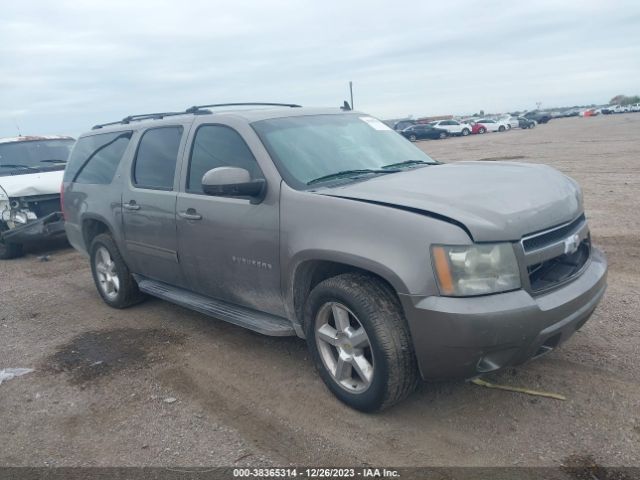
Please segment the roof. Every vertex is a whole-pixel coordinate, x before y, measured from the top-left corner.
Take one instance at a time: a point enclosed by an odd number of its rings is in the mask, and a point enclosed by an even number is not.
[[[39,136],[30,135],[28,136],[8,137],[4,138],[0,138],[0,144],[7,143],[25,142],[32,141],[55,140],[76,140],[72,137],[68,136],[53,135]]]
[[[343,111],[339,108],[276,107],[270,108],[232,109],[210,111],[206,110],[201,110],[196,113],[179,112],[166,114],[154,114],[151,118],[143,116],[138,119],[134,117],[126,117],[123,121],[95,126],[88,134],[95,134],[126,130],[135,130],[153,125],[160,125],[181,122],[190,123],[200,118],[209,119],[238,118],[250,123],[268,119],[316,115],[361,113],[353,111]]]

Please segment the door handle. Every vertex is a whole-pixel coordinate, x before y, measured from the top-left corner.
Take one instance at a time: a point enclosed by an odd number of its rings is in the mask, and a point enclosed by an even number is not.
[[[133,200],[132,200],[128,203],[123,204],[123,206],[125,209],[132,210],[138,210],[140,209],[140,205],[139,205]]]
[[[179,212],[178,211],[178,215],[182,218],[188,220],[200,220],[202,219],[202,215],[198,214],[195,209],[191,208],[190,208],[185,211]]]

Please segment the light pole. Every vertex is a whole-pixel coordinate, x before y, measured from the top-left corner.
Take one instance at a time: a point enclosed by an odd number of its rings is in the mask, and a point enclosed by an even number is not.
[[[351,81],[349,81],[350,97],[350,101],[351,99],[350,105],[352,110],[354,109],[353,96],[353,82]]]

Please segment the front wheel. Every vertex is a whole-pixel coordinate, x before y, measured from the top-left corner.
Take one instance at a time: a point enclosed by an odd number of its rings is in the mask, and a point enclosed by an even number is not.
[[[480,127],[482,128],[479,128],[478,133],[483,134],[487,131],[486,130],[484,127]]]
[[[377,279],[361,274],[344,274],[323,281],[313,289],[305,304],[305,332],[309,349],[316,368],[324,382],[335,396],[350,407],[364,412],[379,411],[397,403],[409,395],[415,388],[418,382],[418,370],[408,328],[398,301],[388,287]]]
[[[446,132],[441,132],[438,138],[440,139],[444,139],[448,137],[446,136],[448,136]]]
[[[142,301],[146,297],[139,290],[112,237],[107,234],[100,234],[91,242],[90,254],[91,266],[94,282],[98,291],[105,303],[112,307],[122,309]]]
[[[409,136],[409,139],[411,142],[415,142],[417,139],[416,135],[413,134]]]
[[[20,244],[13,243],[4,241],[5,240],[0,239],[0,260],[6,260],[20,257],[24,255],[23,246]],[[0,223],[0,233],[10,230],[8,228],[4,223]]]
[[[503,132],[507,129],[503,126],[499,126],[498,130],[499,132]]]
[[[468,136],[470,134],[470,130],[466,128],[464,129],[463,129],[461,133],[463,137],[464,136]]]

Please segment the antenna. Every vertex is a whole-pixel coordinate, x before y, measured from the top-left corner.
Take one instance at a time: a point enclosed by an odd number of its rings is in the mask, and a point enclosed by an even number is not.
[[[13,118],[16,128],[18,132],[18,136],[20,137],[22,136],[19,124],[16,118],[14,116]]]

